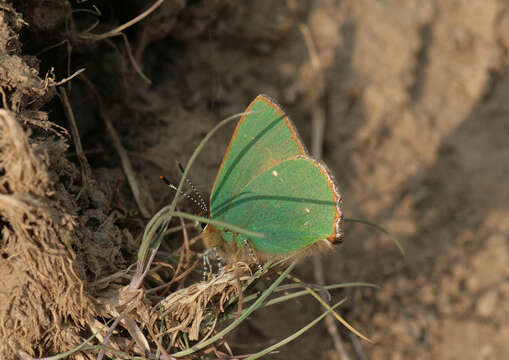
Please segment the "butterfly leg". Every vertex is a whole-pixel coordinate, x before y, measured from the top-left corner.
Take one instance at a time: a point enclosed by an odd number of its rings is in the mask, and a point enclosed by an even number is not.
[[[243,243],[248,252],[248,254],[251,259],[256,264],[259,271],[262,272],[264,271],[263,267],[259,262],[252,248],[247,239],[245,239],[244,238]]]
[[[210,250],[212,249],[207,249],[203,254],[203,258],[202,256],[203,262],[203,281],[206,281],[207,279],[207,275],[212,272],[212,267],[211,265],[209,255],[210,257]]]
[[[211,261],[211,257],[213,257],[217,263],[218,273],[220,273],[224,266],[223,258],[222,257],[219,248],[215,246],[209,248],[204,252],[203,257],[203,280],[206,281],[207,277],[208,274],[212,274],[213,272],[213,267]]]
[[[218,273],[220,273],[221,272],[224,265],[223,260],[217,247],[212,247],[214,248],[210,248],[214,251],[214,253],[216,260],[218,268]]]

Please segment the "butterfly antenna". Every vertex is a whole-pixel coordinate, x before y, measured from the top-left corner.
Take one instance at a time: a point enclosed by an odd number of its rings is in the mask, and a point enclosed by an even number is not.
[[[180,193],[190,200],[197,206],[206,211],[207,210],[205,206],[205,210],[203,207],[204,205],[203,203],[192,196],[182,191],[180,191]],[[171,189],[176,191],[179,189],[171,183],[166,177],[162,176],[160,176],[160,179]]]
[[[186,177],[185,179],[186,183],[190,186],[192,190],[195,195],[199,200],[201,205],[200,204],[201,209],[207,213],[208,213],[208,208],[206,204],[206,203],[201,195],[201,194],[190,180]],[[179,162],[177,162],[177,164],[182,174],[184,173],[184,169],[181,163]]]

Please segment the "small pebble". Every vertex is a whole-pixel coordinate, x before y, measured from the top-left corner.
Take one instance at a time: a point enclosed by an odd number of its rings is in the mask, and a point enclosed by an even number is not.
[[[484,317],[488,317],[492,315],[496,307],[498,298],[498,292],[495,290],[491,290],[481,296],[478,301],[476,305],[476,311],[479,315]]]

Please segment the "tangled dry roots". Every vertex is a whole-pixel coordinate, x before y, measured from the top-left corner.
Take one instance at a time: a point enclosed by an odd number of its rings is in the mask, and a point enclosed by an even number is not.
[[[226,266],[220,275],[207,282],[199,282],[172,293],[152,309],[149,325],[157,336],[159,342],[168,345],[162,338],[169,337],[169,346],[184,349],[186,346],[182,335],[186,332],[189,340],[194,341],[199,339],[203,341],[212,334],[219,316],[224,310],[224,304],[241,290],[242,284],[249,278],[250,270],[247,264],[237,261]],[[164,321],[165,332],[160,333],[160,321]]]
[[[83,325],[87,317],[85,309],[87,302],[83,294],[83,286],[75,266],[75,255],[70,248],[73,229],[75,225],[73,217],[63,211],[55,196],[44,159],[44,146],[29,143],[28,136],[12,113],[0,109],[0,193],[1,254],[3,259],[0,264],[0,320],[2,324],[0,336],[0,354],[12,359],[15,352],[21,349],[28,351],[43,351],[49,348],[56,351],[75,346],[82,341],[75,328],[74,332],[69,325]]]

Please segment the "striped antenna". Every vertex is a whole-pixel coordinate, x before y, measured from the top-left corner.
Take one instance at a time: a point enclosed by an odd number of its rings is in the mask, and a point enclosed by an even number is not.
[[[192,182],[186,176],[185,180],[187,184],[191,187],[194,194],[199,200],[201,209],[208,213],[208,208],[205,201],[204,200],[200,193],[196,188]],[[184,173],[184,169],[181,163],[177,161],[177,164],[182,174]]]
[[[180,193],[193,202],[193,203],[204,211],[208,211],[206,205],[204,209],[204,204],[192,196],[182,191],[180,191]],[[176,191],[179,189],[173,185],[166,177],[162,176],[160,176],[160,179],[171,189]]]

